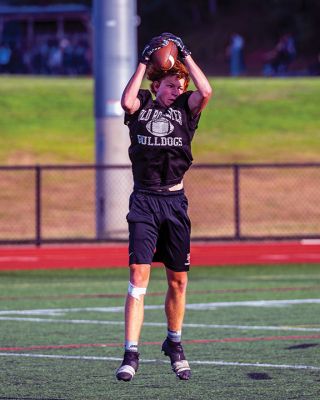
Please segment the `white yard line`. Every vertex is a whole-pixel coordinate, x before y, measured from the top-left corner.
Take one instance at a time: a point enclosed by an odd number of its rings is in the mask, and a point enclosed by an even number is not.
[[[258,367],[269,368],[282,369],[305,370],[309,370],[320,371],[320,367],[315,366],[294,364],[293,365],[287,364],[279,364],[257,363],[245,363],[235,362],[203,360],[192,360],[194,361],[189,361],[192,366],[192,364],[203,365],[230,366],[247,367]],[[30,353],[0,353],[0,357],[15,357],[38,358],[60,359],[73,360],[102,361],[115,361],[120,362],[123,358],[111,357],[83,356],[61,355],[32,354]],[[143,363],[169,363],[169,361],[154,359],[141,359],[140,362]]]
[[[185,323],[183,328],[193,328],[200,329],[198,328],[209,329],[225,329],[248,330],[268,330],[273,331],[277,330],[284,331],[311,332],[320,332],[320,328],[312,328],[289,326],[263,326],[249,325],[207,324]],[[70,319],[72,320],[64,319],[32,318],[33,317],[0,317],[0,321],[32,322],[39,323],[55,323],[78,324],[85,324],[108,325],[124,325],[124,321],[96,320],[90,320],[80,319],[81,320]],[[164,327],[168,325],[165,323],[149,322],[144,322],[144,326],[159,327]]]
[[[255,301],[219,302],[201,303],[187,304],[186,307],[189,310],[214,310],[219,308],[232,307],[282,307],[305,304],[320,304],[320,299],[290,299],[288,300],[261,300]],[[121,306],[115,307],[94,307],[72,308],[42,309],[16,310],[0,310],[0,315],[30,315],[61,316],[71,312],[91,312],[114,313],[123,313],[125,307]],[[165,307],[162,305],[146,305],[144,310],[161,310]]]

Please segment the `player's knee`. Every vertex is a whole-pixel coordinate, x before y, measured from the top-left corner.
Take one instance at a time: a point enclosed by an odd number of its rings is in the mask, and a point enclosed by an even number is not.
[[[140,301],[141,297],[145,295],[146,293],[146,287],[138,287],[134,285],[129,281],[128,288],[128,294],[132,297],[139,301]]]
[[[176,277],[178,278],[170,279],[168,283],[170,289],[181,294],[186,292],[187,284],[187,279],[183,277],[179,278],[180,277]]]
[[[130,266],[130,281],[133,286],[143,288],[148,286],[149,279],[150,273],[150,265],[133,264],[131,265]]]

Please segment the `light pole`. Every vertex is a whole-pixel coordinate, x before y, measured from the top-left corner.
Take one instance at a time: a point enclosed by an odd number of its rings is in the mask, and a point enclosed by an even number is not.
[[[112,167],[111,169],[98,167],[96,177],[96,234],[98,239],[112,239],[125,238],[127,234],[127,224],[125,218],[128,208],[128,199],[132,186],[132,180],[130,168],[126,169],[113,168],[120,165],[129,165],[128,151],[129,141],[128,129],[124,124],[124,115],[120,102],[122,91],[135,70],[137,49],[137,27],[136,0],[94,0],[93,6],[94,44],[95,109],[96,164],[100,166],[107,165]]]

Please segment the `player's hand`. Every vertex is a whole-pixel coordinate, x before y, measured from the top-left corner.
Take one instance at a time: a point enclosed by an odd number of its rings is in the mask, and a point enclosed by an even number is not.
[[[183,42],[181,38],[174,35],[174,34],[167,32],[165,32],[161,34],[161,37],[165,38],[166,40],[171,41],[177,46],[179,53],[180,57],[183,59],[192,54],[191,53],[191,52],[186,46]]]
[[[141,55],[140,62],[146,64],[148,63],[151,57],[152,53],[168,44],[168,40],[165,38],[161,36],[156,36],[158,37],[153,37],[150,41],[144,48]]]

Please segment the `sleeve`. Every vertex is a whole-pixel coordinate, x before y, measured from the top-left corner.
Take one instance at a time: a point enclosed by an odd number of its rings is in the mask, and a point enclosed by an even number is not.
[[[141,110],[151,99],[152,102],[152,95],[150,91],[149,90],[141,89],[140,89],[137,96],[140,102],[140,106],[138,110],[133,114],[130,115],[130,114],[125,113],[124,119],[124,123],[125,125],[129,125],[132,120],[136,119],[137,115],[139,114]]]
[[[178,107],[182,108],[186,111],[188,124],[191,130],[193,130],[197,129],[201,114],[201,113],[195,116],[192,115],[188,104],[188,100],[190,96],[192,93],[192,91],[187,91],[180,95],[175,102]]]
[[[190,110],[188,104],[188,100],[190,96],[192,93],[192,91],[188,91],[183,93],[175,100],[175,104],[177,107],[184,108],[189,114],[190,112]]]

